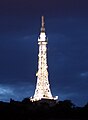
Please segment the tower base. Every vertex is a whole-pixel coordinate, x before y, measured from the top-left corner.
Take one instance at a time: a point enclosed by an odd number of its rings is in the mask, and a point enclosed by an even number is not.
[[[58,102],[58,99],[46,99],[42,98],[41,100],[35,101],[33,99],[29,99],[33,102],[34,105],[41,106],[51,106],[51,107],[57,104],[58,104],[59,100]]]
[[[30,100],[31,101],[33,102],[38,101],[57,101],[58,100],[58,96],[56,96],[52,98],[35,98],[31,97]]]

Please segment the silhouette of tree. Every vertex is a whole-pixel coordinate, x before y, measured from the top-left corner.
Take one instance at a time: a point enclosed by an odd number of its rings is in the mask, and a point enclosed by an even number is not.
[[[88,109],[88,101],[87,104],[83,107],[87,109]]]
[[[60,120],[63,119],[76,120],[74,119],[81,120],[85,120],[83,119],[88,118],[88,103],[83,107],[77,107],[73,104],[71,100],[66,100],[57,102],[56,104],[51,105],[49,105],[53,103],[50,101],[45,101],[45,100],[43,101],[31,102],[29,98],[25,98],[21,101],[23,102],[16,101],[12,99],[11,98],[9,104],[8,102],[4,102],[0,101],[0,118],[1,120],[5,120],[5,118],[9,119],[10,120],[28,120],[39,119],[43,120],[47,119],[52,120],[56,119]]]

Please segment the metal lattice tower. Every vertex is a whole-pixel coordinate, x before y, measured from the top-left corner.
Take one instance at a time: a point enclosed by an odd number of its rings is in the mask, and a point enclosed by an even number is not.
[[[37,82],[35,92],[33,98],[30,99],[33,101],[37,101],[43,99],[57,99],[57,97],[54,98],[51,93],[50,86],[48,78],[48,72],[47,67],[48,69],[47,62],[47,40],[45,32],[44,21],[44,16],[42,16],[42,23],[40,35],[38,39],[39,50],[38,59],[38,72],[36,74],[37,78]]]

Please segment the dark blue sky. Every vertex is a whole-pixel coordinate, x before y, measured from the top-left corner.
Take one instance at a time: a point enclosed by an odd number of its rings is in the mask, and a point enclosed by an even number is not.
[[[7,101],[11,98],[17,100],[21,100],[25,97],[33,96],[36,82],[37,60],[38,48],[37,39],[39,35],[40,31],[41,23],[41,15],[45,15],[45,22],[46,32],[48,39],[48,54],[49,78],[52,92],[53,96],[58,95],[60,100],[70,99],[77,105],[81,106],[85,105],[88,101],[88,8],[88,4],[87,0],[37,0],[37,2],[34,0],[4,0],[0,2],[0,100]]]

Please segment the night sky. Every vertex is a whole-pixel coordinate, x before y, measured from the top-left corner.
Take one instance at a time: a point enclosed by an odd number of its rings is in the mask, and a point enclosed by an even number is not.
[[[48,63],[49,79],[53,96],[58,95],[60,100],[70,99],[74,103],[79,106],[84,106],[88,101],[88,4],[87,0],[1,0],[0,3],[0,101],[9,101],[11,98],[15,100],[23,100],[23,98],[33,96],[36,83],[36,77],[38,57],[38,47],[37,40],[40,32],[41,22],[41,16],[44,15],[45,17],[45,24],[46,32],[48,39]]]

